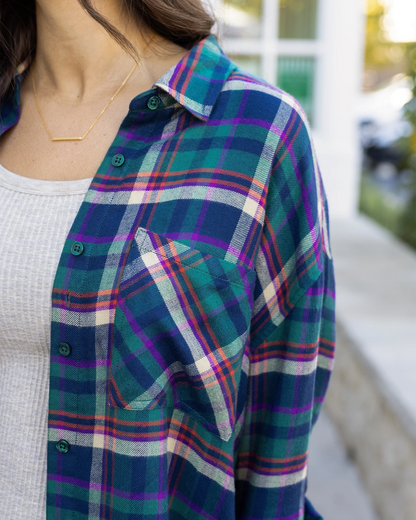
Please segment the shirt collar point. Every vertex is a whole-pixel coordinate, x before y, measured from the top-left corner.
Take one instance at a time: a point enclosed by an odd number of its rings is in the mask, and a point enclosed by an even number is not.
[[[214,35],[210,35],[194,46],[182,59],[156,82],[154,86],[163,90],[173,97],[177,102],[199,119],[205,122],[209,120],[216,101],[222,90],[225,83],[235,66],[227,56],[222,51]]]

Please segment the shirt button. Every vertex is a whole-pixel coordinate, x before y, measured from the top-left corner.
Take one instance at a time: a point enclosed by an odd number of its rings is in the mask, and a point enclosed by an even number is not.
[[[82,254],[84,251],[84,245],[80,242],[74,242],[71,247],[71,252],[74,256],[78,256]]]
[[[123,155],[121,154],[115,154],[112,159],[111,164],[116,167],[120,167],[125,161],[125,159]]]
[[[65,440],[60,440],[56,443],[56,447],[58,451],[62,453],[66,453],[68,452],[70,447],[69,443]]]
[[[149,98],[147,102],[147,107],[151,110],[156,110],[159,106],[161,101],[159,97],[155,96],[153,96]]]
[[[61,342],[58,347],[60,354],[66,357],[70,355],[71,351],[71,348],[69,344],[65,342]]]

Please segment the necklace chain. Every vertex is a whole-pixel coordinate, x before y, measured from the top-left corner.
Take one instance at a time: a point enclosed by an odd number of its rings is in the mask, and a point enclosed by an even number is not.
[[[73,141],[82,141],[89,133],[121,90],[133,73],[140,61],[144,53],[152,42],[154,40],[151,40],[140,55],[134,65],[130,71],[127,76],[103,109],[95,120],[88,129],[82,136],[76,137],[53,137],[49,129],[45,120],[38,101],[35,80],[33,70],[33,66],[30,70],[31,74],[34,93],[36,105],[41,119],[50,139],[52,142]]]

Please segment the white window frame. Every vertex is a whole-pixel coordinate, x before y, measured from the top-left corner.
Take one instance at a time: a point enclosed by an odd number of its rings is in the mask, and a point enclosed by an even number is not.
[[[320,71],[324,48],[322,39],[323,29],[323,11],[326,0],[318,0],[316,39],[312,40],[288,39],[279,39],[278,35],[280,4],[280,0],[257,0],[263,2],[261,26],[261,36],[257,38],[221,38],[222,46],[227,54],[234,55],[260,57],[260,76],[273,85],[276,85],[278,74],[278,56],[299,57],[315,57],[315,72],[314,76],[313,99],[314,127],[318,124],[317,118],[319,114],[318,106],[319,102],[319,83],[321,76]],[[214,9],[220,14],[225,0],[215,0]]]

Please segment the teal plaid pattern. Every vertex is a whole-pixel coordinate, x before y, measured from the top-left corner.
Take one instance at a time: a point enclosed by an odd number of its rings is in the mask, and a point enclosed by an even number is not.
[[[333,264],[330,251],[327,203],[304,112],[290,96],[239,69],[223,54],[213,35],[198,44],[150,90],[135,97],[111,147],[95,175],[66,240],[55,277],[52,301],[48,453],[47,520],[248,520],[321,518],[305,498],[308,444],[312,427],[318,416],[332,370],[335,337]],[[1,133],[15,124],[20,116],[19,86],[24,75],[17,76],[15,95],[2,103]],[[57,348],[62,341],[71,345],[71,354],[63,357]],[[84,252],[76,257],[70,249],[75,242],[83,243]],[[69,443],[68,453],[61,453],[56,446],[61,439]],[[121,166],[111,164],[116,153],[125,157]],[[161,102],[149,108],[147,101],[155,95]]]

